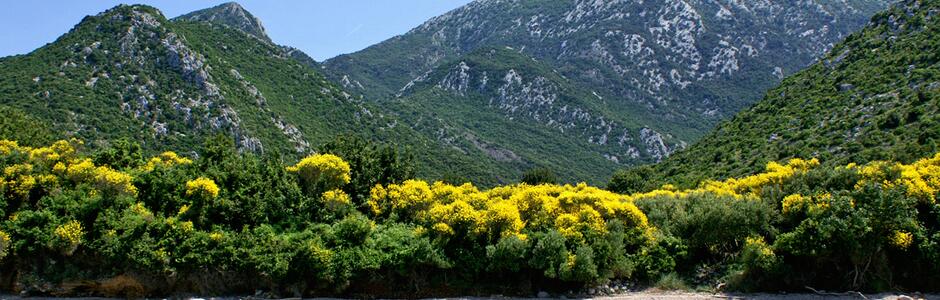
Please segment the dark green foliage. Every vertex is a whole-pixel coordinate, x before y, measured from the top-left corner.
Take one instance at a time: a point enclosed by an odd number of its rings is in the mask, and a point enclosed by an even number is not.
[[[486,247],[487,258],[489,261],[489,270],[496,272],[503,272],[508,271],[515,272],[521,270],[525,265],[525,260],[528,255],[527,250],[527,242],[519,239],[514,235],[509,237],[500,239],[496,245],[491,245]]]
[[[614,192],[626,194],[630,194],[652,190],[656,188],[655,182],[651,180],[653,169],[647,165],[634,168],[616,171],[607,184],[607,189]]]
[[[549,278],[558,278],[561,274],[560,270],[568,260],[568,250],[565,244],[565,237],[556,231],[550,231],[532,236],[533,249],[531,251],[532,254],[529,261],[529,265],[536,269],[544,270],[544,275]]]
[[[666,234],[682,238],[692,256],[693,261],[724,258],[734,254],[747,237],[756,236],[773,236],[775,232],[772,225],[779,217],[779,213],[775,210],[773,205],[762,201],[743,201],[730,197],[719,197],[712,195],[692,196],[686,201],[677,201],[671,198],[658,198],[641,200],[637,204],[647,215],[650,221]]]
[[[554,184],[558,183],[558,178],[555,172],[548,168],[537,168],[528,170],[524,173],[520,182],[531,185],[546,184]]]
[[[138,167],[144,163],[143,152],[140,144],[125,138],[116,140],[110,146],[97,151],[94,155],[94,163],[97,165],[106,165],[116,169],[125,169]]]
[[[2,105],[0,105],[0,135],[0,139],[18,141],[27,146],[37,146],[50,144],[56,138],[60,138],[63,136],[56,136],[47,123],[35,118],[20,110]]]
[[[351,196],[356,206],[363,209],[371,189],[378,184],[385,184],[400,183],[405,180],[414,178],[414,157],[411,153],[401,152],[396,148],[389,145],[370,142],[356,136],[342,136],[320,147],[320,152],[337,155],[349,164],[351,169],[351,181],[343,190]]]

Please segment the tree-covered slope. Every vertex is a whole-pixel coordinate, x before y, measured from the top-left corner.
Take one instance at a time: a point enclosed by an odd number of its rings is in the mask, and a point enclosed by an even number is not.
[[[481,48],[509,46],[544,62],[585,90],[596,92],[606,100],[609,114],[648,116],[656,120],[644,126],[670,128],[666,133],[688,142],[696,140],[721,119],[758,100],[760,95],[783,77],[807,66],[843,37],[862,26],[871,15],[887,6],[890,1],[880,0],[836,1],[572,1],[534,1],[480,0],[433,19],[405,34],[388,40],[359,52],[327,60],[324,65],[331,77],[354,92],[361,93],[371,100],[389,99],[408,83],[444,63]]]
[[[652,129],[641,125],[653,121],[642,116],[609,114],[608,102],[598,95],[582,89],[545,64],[508,47],[480,48],[468,54],[441,64],[438,68],[411,82],[396,95],[396,99],[379,103],[382,107],[395,112],[406,124],[466,153],[493,164],[492,169],[509,169],[519,175],[525,168],[544,167],[556,170],[567,181],[597,181],[605,179],[619,166],[656,161],[683,145],[672,136],[660,134],[661,128]],[[518,175],[513,178],[501,178],[503,182],[518,179]]]
[[[89,16],[69,32],[54,42],[26,55],[5,58],[0,61],[0,93],[4,104],[21,109],[51,123],[59,133],[94,141],[104,141],[118,137],[136,137],[149,148],[164,144],[176,149],[185,149],[210,134],[222,132],[235,137],[244,149],[261,150],[266,144],[270,146],[286,144],[293,138],[298,146],[309,143],[298,132],[288,133],[298,120],[277,120],[283,123],[285,130],[277,130],[265,105],[263,92],[247,81],[235,79],[238,69],[224,64],[221,56],[211,56],[193,47],[191,40],[227,40],[227,44],[211,46],[226,49],[238,54],[232,56],[262,55],[273,68],[291,68],[292,61],[276,58],[279,51],[240,34],[229,34],[226,29],[210,30],[203,24],[178,24],[167,21],[156,9],[143,6],[120,6],[95,16]],[[309,74],[305,84],[313,89],[317,86],[324,88],[322,93],[310,94],[307,103],[323,103],[341,101],[340,93],[312,71],[295,68],[295,72],[280,74],[279,78],[295,81],[305,72]]]
[[[90,16],[57,40],[29,54],[0,59],[0,104],[32,116],[38,122],[46,124],[61,138],[74,137],[87,141],[91,147],[105,146],[120,138],[129,138],[140,142],[145,150],[166,149],[187,152],[212,135],[223,134],[235,139],[242,151],[275,152],[293,157],[315,151],[319,146],[341,135],[354,135],[407,147],[416,155],[418,176],[435,179],[452,173],[483,184],[511,181],[521,175],[523,167],[505,169],[481,159],[482,152],[470,155],[441,143],[407,126],[398,126],[400,122],[377,106],[357,100],[329,81],[289,48],[274,44],[232,24],[238,18],[197,18],[213,9],[172,20],[166,20],[157,9],[145,6],[120,6],[95,16]],[[257,20],[242,10],[234,10],[251,20]],[[7,122],[13,125],[27,123]]]
[[[724,123],[696,144],[653,167],[655,176],[670,181],[690,184],[705,178],[736,176],[760,170],[769,161],[778,161],[793,157],[815,157],[835,165],[885,160],[908,162],[937,151],[940,138],[940,64],[940,3],[933,1],[916,1],[910,0],[875,16],[867,27],[839,44],[817,64],[784,80],[781,85],[769,91],[763,100]]]

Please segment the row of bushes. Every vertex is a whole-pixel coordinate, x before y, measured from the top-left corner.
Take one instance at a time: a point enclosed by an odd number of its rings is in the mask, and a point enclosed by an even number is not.
[[[588,186],[524,183],[482,190],[469,183],[458,185],[412,179],[408,159],[390,148],[345,138],[324,147],[329,153],[312,155],[293,165],[274,155],[239,154],[230,140],[216,137],[191,158],[168,152],[146,160],[135,144],[120,140],[109,148],[86,154],[79,141],[59,141],[48,147],[29,148],[12,141],[0,141],[0,263],[1,289],[60,295],[146,296],[185,292],[205,294],[251,293],[260,289],[282,295],[427,296],[493,292],[526,294],[538,289],[567,289],[621,278],[647,284],[664,277],[703,287],[725,286],[742,290],[800,289],[807,285],[833,289],[938,289],[940,265],[940,209],[935,197],[940,185],[940,155],[907,165],[882,162],[823,169],[816,160],[792,160],[785,165],[770,163],[765,173],[722,181],[706,181],[693,190],[678,190],[668,185],[650,192],[623,195]]]

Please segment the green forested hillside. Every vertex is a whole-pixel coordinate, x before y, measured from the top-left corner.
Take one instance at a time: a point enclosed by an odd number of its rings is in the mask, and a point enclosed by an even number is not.
[[[74,137],[87,141],[89,147],[104,147],[116,139],[129,138],[140,142],[148,154],[160,150],[190,151],[208,137],[221,133],[233,137],[243,151],[273,152],[295,158],[311,152],[342,134],[404,145],[421,158],[416,167],[422,177],[441,178],[450,173],[485,184],[514,180],[522,171],[502,168],[446,146],[406,126],[397,126],[400,122],[377,106],[354,99],[311,67],[311,61],[299,59],[292,50],[250,35],[232,25],[186,19],[166,20],[156,8],[142,6],[120,6],[95,16],[89,16],[61,38],[29,54],[0,59],[0,104],[28,113],[49,126],[58,138]]]
[[[698,143],[651,168],[640,168],[620,175],[618,181],[629,181],[645,177],[651,184],[644,184],[647,189],[666,182],[692,185],[704,179],[738,176],[760,170],[768,162],[797,157],[816,157],[831,164],[864,163],[877,160],[893,160],[907,162],[938,150],[940,141],[940,22],[937,12],[940,5],[933,1],[908,1],[883,13],[879,13],[865,29],[848,37],[818,63],[784,80],[781,85],[770,90],[763,100],[720,125]]]
[[[0,139],[13,140],[22,140],[25,146],[37,146],[50,143],[55,139],[57,135],[53,133],[49,125],[44,121],[36,118],[20,110],[4,106],[0,106],[0,116],[4,116],[0,120]]]
[[[492,165],[491,169],[509,169],[518,174],[528,168],[542,167],[557,170],[562,179],[569,182],[586,181],[595,183],[605,179],[619,166],[655,161],[664,157],[673,149],[681,147],[675,137],[659,134],[663,127],[646,127],[641,124],[656,123],[642,115],[628,114],[611,114],[609,106],[615,105],[574,84],[547,65],[510,48],[498,47],[481,49],[441,64],[438,68],[413,81],[399,92],[396,99],[375,103],[394,113],[411,127]],[[500,178],[503,183],[517,178]]]

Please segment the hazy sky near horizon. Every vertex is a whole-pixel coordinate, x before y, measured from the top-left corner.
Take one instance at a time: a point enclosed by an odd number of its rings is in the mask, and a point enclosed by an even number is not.
[[[346,53],[351,53],[405,32],[429,19],[466,4],[472,0],[267,0],[243,0],[237,2],[262,21],[272,39],[276,43],[299,48],[319,61]],[[175,0],[140,0],[136,1],[104,0],[62,1],[32,0],[28,1],[6,1],[0,15],[0,56],[5,56],[28,53],[54,40],[67,32],[87,15],[94,15],[120,4],[146,4],[159,8],[169,19],[193,11],[214,6],[232,0]]]

